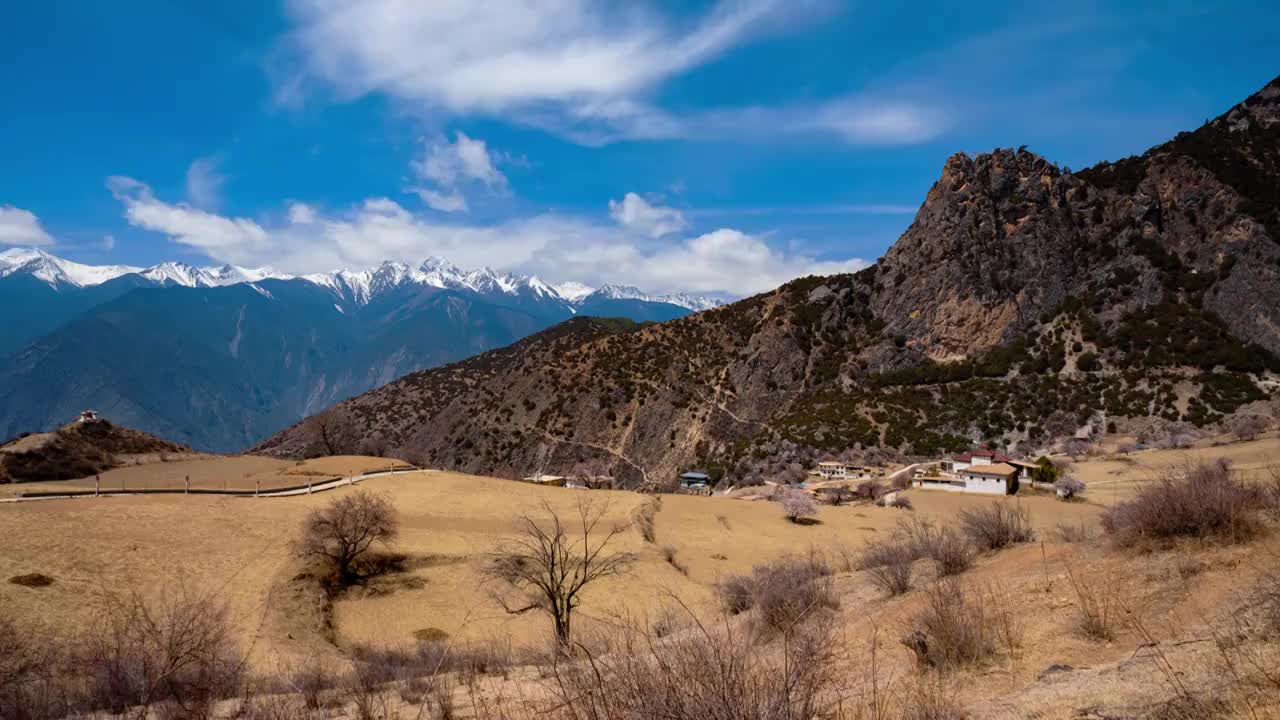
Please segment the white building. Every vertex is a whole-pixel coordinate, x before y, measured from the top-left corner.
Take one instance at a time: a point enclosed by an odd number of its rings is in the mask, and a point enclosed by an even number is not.
[[[1001,495],[1013,494],[1017,492],[1020,469],[1006,463],[984,463],[974,467],[968,467],[959,471],[953,476],[924,476],[916,478],[914,484],[921,489],[928,489],[978,494]]]

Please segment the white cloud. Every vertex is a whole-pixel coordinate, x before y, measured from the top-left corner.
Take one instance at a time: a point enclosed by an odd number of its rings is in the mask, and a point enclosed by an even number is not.
[[[108,234],[103,237],[102,242],[102,246],[104,250],[110,251],[114,249],[116,245],[116,238],[112,235]]]
[[[315,222],[316,216],[316,211],[310,206],[304,203],[298,202],[294,202],[289,205],[288,214],[288,219],[291,224],[300,225],[306,225]]]
[[[296,26],[281,54],[297,65],[290,70],[274,69],[278,99],[295,104],[318,84],[333,89],[341,100],[378,92],[396,99],[415,111],[499,115],[593,146],[619,140],[683,137],[688,131],[684,121],[645,101],[661,83],[707,63],[761,33],[782,31],[824,13],[833,4],[827,0],[721,0],[694,18],[676,19],[643,5],[590,0],[490,3],[456,0],[408,3],[398,0],[292,0],[287,9]]]
[[[453,143],[441,139],[427,144],[423,158],[413,161],[412,166],[421,178],[446,187],[453,187],[461,181],[471,180],[481,182],[492,188],[500,188],[506,186],[507,178],[496,168],[494,159],[483,140],[471,138],[459,130]]]
[[[230,254],[242,255],[268,250],[270,238],[264,229],[251,220],[226,218],[185,204],[173,205],[157,200],[148,186],[130,178],[114,176],[108,179],[107,184],[113,195],[125,205],[127,219],[133,225],[166,234],[175,242],[197,249],[216,259],[221,259]]]
[[[609,200],[610,216],[621,225],[654,238],[665,236],[683,229],[687,224],[680,210],[673,208],[653,205],[634,192],[627,192],[622,201]]]
[[[351,3],[340,0],[294,0],[288,7],[298,26],[291,42],[302,54],[303,74],[332,84],[345,95],[356,96],[376,91],[461,112],[502,109],[545,102],[574,102],[624,97],[711,59],[742,40],[788,6],[780,0],[739,0],[721,3],[687,28],[675,28],[663,18],[638,8],[581,0],[491,4],[459,0],[413,3],[385,0]]]
[[[23,245],[34,246],[55,244],[53,237],[43,229],[36,215],[29,211],[9,205],[0,206],[0,245]]]
[[[215,261],[248,266],[269,265],[292,273],[321,272],[339,268],[366,268],[387,259],[415,263],[435,254],[466,267],[489,265],[502,269],[535,274],[550,281],[577,281],[597,286],[608,282],[631,284],[655,292],[685,291],[745,294],[766,290],[802,275],[853,271],[867,265],[860,259],[829,261],[774,248],[764,238],[727,228],[690,238],[657,240],[628,228],[577,217],[546,213],[492,225],[474,225],[439,221],[417,215],[389,198],[372,198],[340,214],[325,214],[299,203],[291,204],[286,221],[266,225],[250,219],[224,217],[184,205],[160,201],[145,184],[119,176],[108,181],[113,193],[124,204],[126,218],[134,226],[168,235],[172,241],[202,252]]]
[[[464,212],[468,210],[468,206],[465,197],[456,190],[444,193],[425,188],[419,188],[414,191],[429,207],[442,212]]]
[[[221,195],[222,189],[227,179],[220,171],[221,160],[215,157],[206,157],[197,159],[190,164],[186,173],[186,190],[188,200],[197,207],[210,210],[217,209],[221,204]]]
[[[423,156],[410,164],[419,179],[429,184],[425,187],[416,187],[411,190],[433,209],[445,212],[467,211],[468,207],[466,200],[459,188],[463,185],[478,183],[493,192],[503,192],[507,186],[507,178],[497,167],[497,155],[489,150],[484,140],[469,138],[465,133],[458,131],[452,143],[442,138],[426,143]]]

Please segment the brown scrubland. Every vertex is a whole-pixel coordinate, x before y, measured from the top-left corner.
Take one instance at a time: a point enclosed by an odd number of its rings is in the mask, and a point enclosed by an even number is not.
[[[941,720],[952,718],[1278,718],[1280,709],[1280,471],[1267,458],[1277,439],[1084,459],[1070,468],[1087,489],[1068,503],[1048,493],[996,498],[906,489],[913,509],[876,506],[869,497],[813,506],[805,524],[791,521],[778,501],[575,490],[429,471],[378,478],[325,493],[284,498],[153,496],[58,500],[0,505],[0,717],[479,718],[797,718]],[[573,593],[572,622],[559,627],[538,584],[558,576]]]

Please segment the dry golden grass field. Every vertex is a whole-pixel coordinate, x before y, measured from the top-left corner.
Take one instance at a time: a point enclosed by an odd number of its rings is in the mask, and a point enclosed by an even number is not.
[[[907,491],[915,511],[860,505],[821,507],[815,525],[786,522],[777,503],[716,497],[571,490],[431,470],[372,479],[360,486],[306,496],[275,498],[181,496],[90,498],[0,504],[0,610],[25,624],[71,629],[89,621],[100,597],[136,590],[153,597],[181,586],[216,593],[229,603],[240,639],[257,671],[272,672],[318,656],[340,663],[356,645],[410,646],[420,630],[437,629],[456,639],[545,648],[550,644],[550,625],[543,615],[509,616],[495,603],[482,573],[491,552],[517,532],[519,514],[543,515],[545,505],[570,515],[581,497],[608,508],[606,523],[626,527],[615,544],[640,556],[630,573],[590,586],[574,624],[585,636],[624,623],[651,623],[670,614],[676,597],[696,617],[717,615],[716,582],[787,554],[820,554],[834,567],[840,606],[835,619],[841,639],[861,659],[844,668],[850,687],[863,682],[866,642],[880,637],[883,669],[904,693],[911,682],[909,655],[897,642],[924,601],[922,591],[887,599],[853,563],[868,539],[886,534],[910,514],[949,523],[963,510],[1001,501],[1028,509],[1039,541],[980,558],[970,578],[991,588],[1024,624],[1025,639],[1015,658],[949,678],[947,691],[977,711],[974,717],[1069,718],[1084,702],[1131,704],[1169,694],[1159,663],[1132,661],[1149,639],[1131,625],[1103,644],[1071,632],[1078,596],[1066,572],[1071,568],[1090,587],[1107,588],[1159,638],[1176,638],[1217,612],[1280,559],[1280,552],[1269,539],[1242,546],[1186,544],[1153,552],[1117,551],[1100,538],[1072,545],[1058,541],[1056,529],[1061,522],[1096,532],[1104,504],[1131,496],[1136,486],[1190,460],[1225,457],[1246,471],[1260,470],[1280,449],[1280,440],[1268,440],[1174,451],[1155,450],[1076,463],[1071,472],[1090,484],[1087,501],[1064,503],[1044,494],[1001,499],[918,490]],[[342,594],[330,608],[297,577],[303,568],[292,545],[308,511],[361,488],[384,494],[395,504],[401,533],[393,549],[407,557],[404,570]],[[333,458],[301,465],[247,457],[127,467],[104,474],[103,481],[170,483],[188,473],[200,487],[243,486],[246,478],[273,478],[284,486],[306,472],[340,475],[375,469],[383,459]],[[1206,644],[1190,643],[1169,650],[1181,662],[1211,666]],[[32,589],[3,581],[27,573],[42,573],[55,582]],[[653,512],[653,541],[643,538],[637,516]],[[1070,666],[1074,670],[1044,679],[1050,665]]]
[[[299,462],[256,456],[212,456],[202,455],[191,460],[177,455],[167,460],[153,459],[149,462],[127,465],[102,473],[100,477],[102,493],[154,489],[182,489],[189,478],[191,489],[268,490],[305,484],[310,479],[316,481],[387,469],[409,467],[405,463],[396,460],[356,456],[343,456],[320,458]],[[62,490],[93,490],[96,482],[95,476],[66,481],[19,483],[0,485],[0,498],[26,492],[56,492]]]

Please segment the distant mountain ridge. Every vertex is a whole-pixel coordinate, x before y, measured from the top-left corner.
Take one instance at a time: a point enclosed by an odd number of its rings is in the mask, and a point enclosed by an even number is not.
[[[561,302],[572,309],[594,295],[616,299],[633,299],[671,304],[693,311],[708,309],[724,303],[720,299],[683,293],[663,295],[651,295],[631,286],[605,285],[597,289],[577,282],[550,285],[536,277],[497,271],[488,267],[464,271],[443,258],[431,256],[417,267],[401,262],[387,261],[363,271],[338,270],[327,273],[291,274],[268,268],[249,268],[231,265],[199,267],[185,263],[168,261],[147,268],[123,265],[90,266],[64,259],[37,248],[13,248],[0,253],[0,278],[25,273],[55,287],[91,287],[128,275],[136,275],[158,286],[216,287],[274,279],[284,280],[299,279],[333,290],[344,300],[365,305],[382,293],[406,285],[473,291],[483,295],[512,295],[529,294]]]
[[[537,278],[481,269],[467,272],[438,257],[418,266],[388,261],[366,271],[340,271],[296,277],[265,268],[202,267],[170,262],[148,268],[80,265],[38,249],[11,249],[0,253],[0,306],[5,312],[0,339],[0,436],[54,428],[89,406],[115,421],[207,450],[235,452],[310,413],[411,372],[462,359],[501,346],[578,315],[604,315],[659,322],[690,314],[690,307],[712,306],[714,300],[685,297],[655,297],[633,289],[586,288],[570,299]]]

